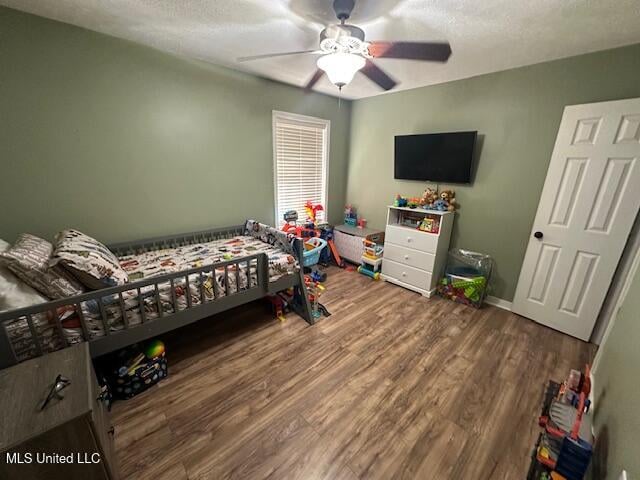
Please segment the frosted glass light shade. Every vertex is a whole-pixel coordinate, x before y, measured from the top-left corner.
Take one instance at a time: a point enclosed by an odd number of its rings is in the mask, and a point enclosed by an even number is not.
[[[317,61],[317,66],[325,72],[332,83],[339,87],[345,86],[351,82],[356,72],[365,66],[366,61],[362,56],[348,53],[332,53],[320,57]]]

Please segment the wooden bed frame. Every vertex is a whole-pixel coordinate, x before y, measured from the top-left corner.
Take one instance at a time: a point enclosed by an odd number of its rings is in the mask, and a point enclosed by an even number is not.
[[[302,239],[294,239],[293,250],[300,266],[298,273],[285,275],[274,282],[269,281],[268,257],[266,252],[141,280],[120,286],[102,289],[46,303],[0,313],[0,369],[13,365],[21,361],[16,354],[6,329],[6,323],[24,319],[28,324],[30,335],[37,357],[47,353],[33,321],[34,315],[52,312],[52,318],[64,348],[70,346],[56,312],[60,307],[76,306],[84,341],[88,342],[92,358],[162,334],[211,316],[215,314],[264,297],[289,288],[294,288],[294,299],[291,308],[310,324],[315,323],[304,282],[303,263],[304,246]],[[131,254],[207,242],[242,235],[245,231],[245,225],[229,227],[110,245],[110,250],[118,257]],[[189,276],[197,275],[201,279],[217,269],[224,269],[225,296],[218,296],[214,288],[214,298],[203,303],[193,302],[190,294],[185,295],[187,304],[185,308],[178,309],[175,281],[183,282],[189,292]],[[82,311],[81,302],[97,301],[100,309],[101,321],[105,332],[103,336],[91,338]],[[110,331],[104,299],[119,295],[119,303],[124,325],[122,331]],[[137,289],[141,323],[130,326],[121,293]],[[159,317],[147,321],[144,308],[144,300],[149,294],[141,294],[140,288],[153,286]],[[254,286],[248,280],[247,287],[231,293],[229,289],[229,275],[235,275],[236,285],[240,286],[239,277],[250,273],[252,263],[257,266],[255,273],[258,277]],[[170,284],[173,312],[164,312],[161,305],[159,284]],[[199,300],[205,298],[201,281]],[[244,266],[246,270],[240,274],[240,266]]]

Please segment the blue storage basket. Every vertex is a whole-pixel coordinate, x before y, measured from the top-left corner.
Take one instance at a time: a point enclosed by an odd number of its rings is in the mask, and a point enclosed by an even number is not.
[[[305,241],[306,243],[315,245],[313,249],[305,250],[303,254],[303,267],[310,267],[317,264],[319,262],[321,251],[325,248],[327,244],[326,240],[322,239],[318,237],[313,237]]]

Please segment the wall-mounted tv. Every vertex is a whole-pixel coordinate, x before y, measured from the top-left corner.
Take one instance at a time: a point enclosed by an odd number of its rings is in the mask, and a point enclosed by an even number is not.
[[[416,180],[449,183],[469,183],[471,179],[471,170],[477,131],[409,135],[395,136],[395,154],[394,179]]]

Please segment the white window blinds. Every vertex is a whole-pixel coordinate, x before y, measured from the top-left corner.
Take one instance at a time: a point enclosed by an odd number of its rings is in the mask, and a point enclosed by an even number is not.
[[[285,211],[296,210],[300,221],[307,220],[304,206],[307,201],[327,207],[327,183],[329,132],[330,122],[326,120],[274,111],[273,121],[276,221],[277,225],[281,226],[285,223],[283,218]],[[327,212],[318,212],[318,220],[324,220]]]

